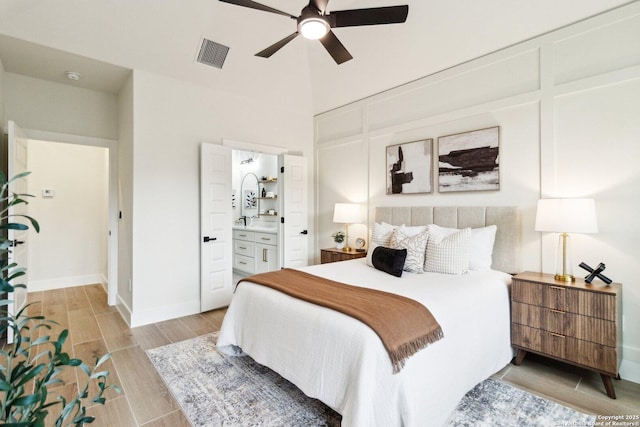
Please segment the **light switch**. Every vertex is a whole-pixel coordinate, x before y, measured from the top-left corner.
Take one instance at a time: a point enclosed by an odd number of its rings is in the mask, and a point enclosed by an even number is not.
[[[42,192],[42,197],[45,198],[53,198],[55,193],[53,189],[43,189]]]

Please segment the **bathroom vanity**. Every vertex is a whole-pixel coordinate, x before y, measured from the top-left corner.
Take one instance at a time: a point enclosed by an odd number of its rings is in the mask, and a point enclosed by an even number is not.
[[[273,227],[251,226],[233,226],[233,267],[238,273],[246,275],[260,273],[275,270],[279,268],[278,257],[278,241],[277,228]]]

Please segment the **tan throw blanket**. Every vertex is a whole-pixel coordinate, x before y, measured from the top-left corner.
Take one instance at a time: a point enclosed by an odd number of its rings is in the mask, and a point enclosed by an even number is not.
[[[355,318],[366,324],[378,334],[391,359],[394,374],[400,371],[408,358],[420,350],[443,337],[442,329],[429,310],[415,300],[395,294],[377,290],[344,284],[294,269],[284,269],[276,271],[258,274],[239,280],[238,285],[243,281],[248,281],[269,287],[296,298],[332,309]]]

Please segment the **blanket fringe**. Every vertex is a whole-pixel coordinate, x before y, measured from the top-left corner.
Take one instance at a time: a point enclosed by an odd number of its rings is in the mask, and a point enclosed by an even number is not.
[[[407,359],[430,344],[442,339],[444,336],[441,326],[428,334],[401,345],[401,346],[394,350],[389,352],[393,368],[393,374],[398,374],[405,365]]]

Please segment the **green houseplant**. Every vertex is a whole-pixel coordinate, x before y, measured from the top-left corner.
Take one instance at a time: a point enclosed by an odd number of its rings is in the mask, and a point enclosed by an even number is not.
[[[344,246],[345,238],[345,233],[341,231],[336,232],[332,234],[333,239],[336,244],[336,248],[341,250]]]
[[[9,215],[9,207],[28,203],[25,199],[31,195],[10,193],[9,182],[25,178],[29,172],[17,175],[8,181],[0,171],[0,233],[0,295],[0,335],[13,334],[13,343],[2,346],[0,352],[0,426],[23,426],[44,427],[45,419],[51,410],[55,426],[81,425],[93,422],[94,417],[86,415],[86,403],[105,404],[104,392],[111,387],[120,393],[119,386],[107,384],[108,371],[97,370],[109,358],[110,354],[97,358],[93,369],[78,358],[73,358],[63,351],[63,346],[68,336],[68,330],[63,330],[56,336],[49,335],[52,326],[57,323],[42,316],[28,316],[28,305],[15,314],[8,312],[12,294],[16,288],[26,288],[25,284],[13,284],[17,279],[25,275],[25,269],[10,261],[9,257],[11,244],[7,236],[7,230],[27,230],[30,224],[36,232],[40,232],[37,220],[25,215]],[[59,377],[63,369],[79,369],[77,394],[68,400],[63,396],[56,393],[64,383]],[[93,382],[98,389],[96,396],[89,396],[89,386]],[[79,382],[83,374],[87,381],[81,389]]]

